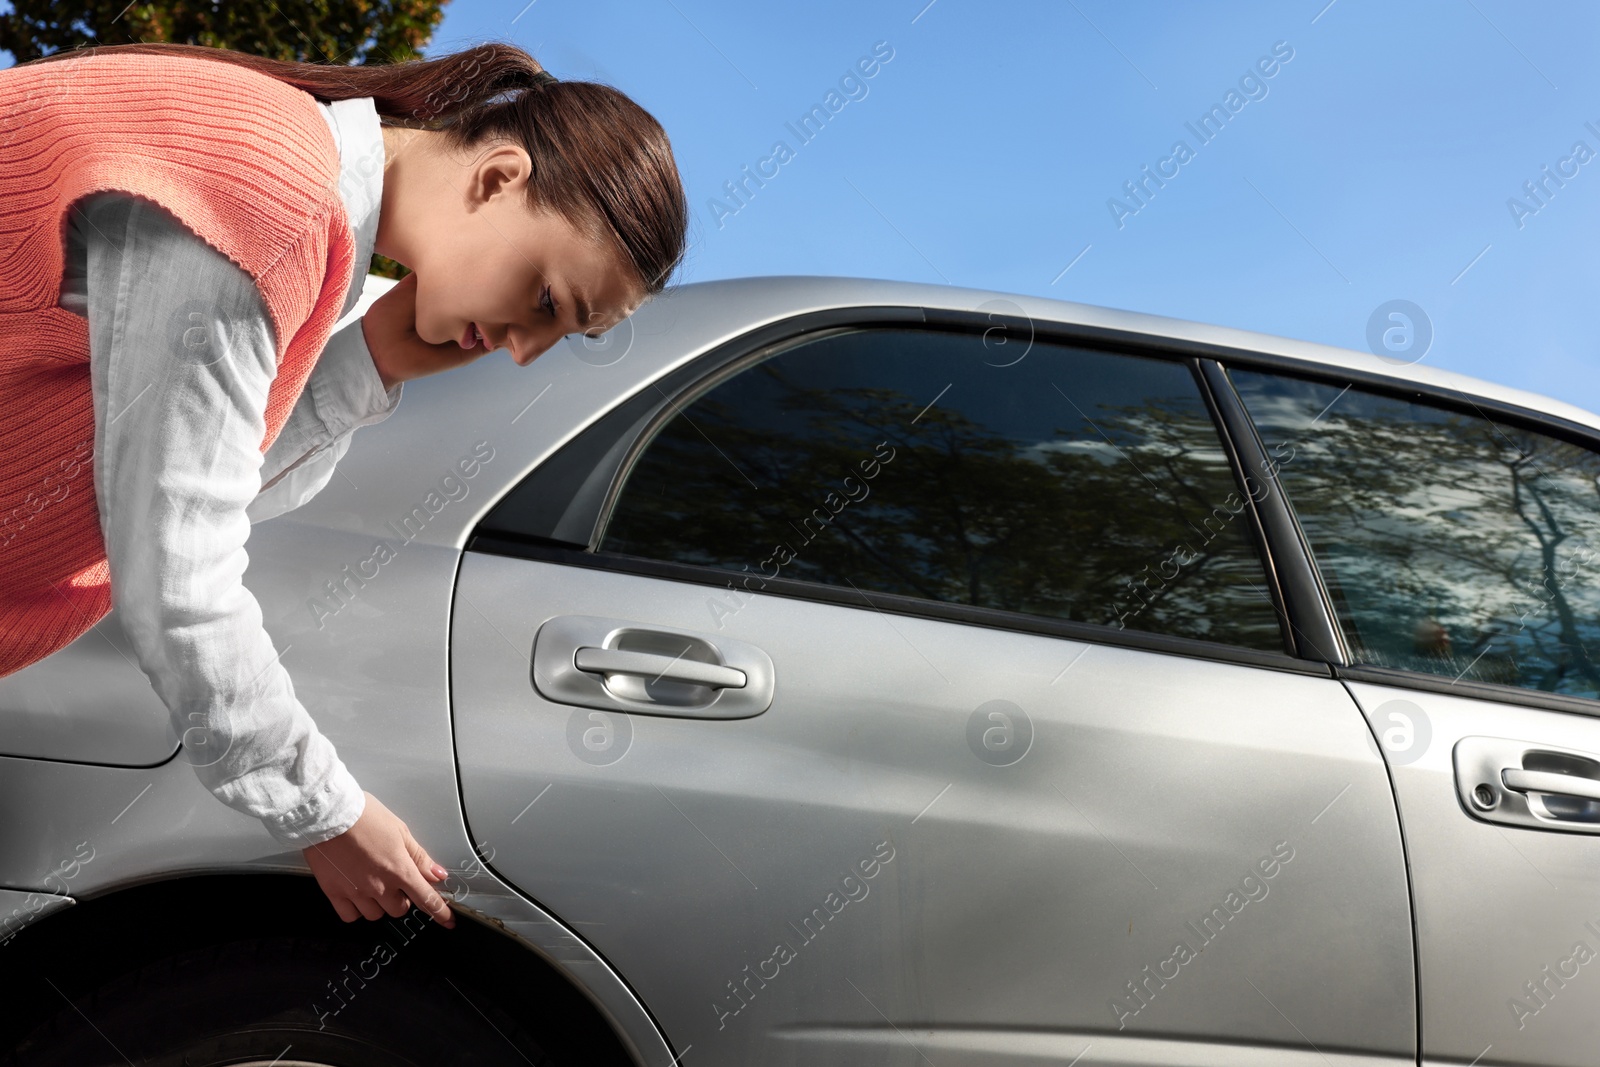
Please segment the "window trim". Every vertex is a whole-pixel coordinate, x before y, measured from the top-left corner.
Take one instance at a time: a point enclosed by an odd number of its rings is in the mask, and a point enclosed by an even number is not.
[[[700,395],[745,365],[815,335],[839,329],[907,328],[968,334],[1001,328],[1029,338],[1117,355],[1159,359],[1186,366],[1217,433],[1237,488],[1249,506],[1250,539],[1261,561],[1281,633],[1290,650],[1301,646],[1284,622],[1301,618],[1295,607],[1284,605],[1280,558],[1241,476],[1239,448],[1219,410],[1218,400],[1186,341],[994,313],[901,306],[860,306],[801,313],[752,329],[671,370],[613,406],[497,500],[470,533],[465,550],[670,579],[719,588],[727,587],[738,572],[703,565],[664,561],[595,550],[632,460],[683,397]],[[1327,677],[1334,676],[1330,664],[1294,651],[1267,651],[1222,643],[872,591],[868,606],[901,614]],[[518,510],[514,497],[543,497],[539,473],[559,463],[562,453],[574,448],[606,465],[606,490],[596,498],[593,475],[556,503],[562,515],[551,531],[589,531],[585,540],[530,534],[506,528],[507,519]],[[853,590],[798,578],[764,578],[766,593],[860,607]],[[637,402],[653,387],[658,395],[645,406]],[[1290,566],[1304,565],[1290,555]],[[580,501],[586,509],[573,515]]]
[[[1038,338],[1114,350],[1126,349],[1144,355],[1166,355],[1216,360],[1226,368],[1235,367],[1363,388],[1401,398],[1420,398],[1468,414],[1494,412],[1510,423],[1517,423],[1600,452],[1600,429],[1532,408],[1447,387],[1406,381],[1382,372],[1320,364],[1297,357],[1227,346],[1219,343],[1135,332],[1113,328],[1036,320],[986,313],[983,317],[1006,325],[1031,327]],[[930,325],[973,323],[979,316],[971,312],[924,308],[924,320]]]
[[[1268,466],[1266,449],[1257,427],[1219,361],[1202,357],[1196,361],[1217,407],[1217,417],[1237,453],[1234,459],[1236,471],[1274,472],[1268,479],[1272,489],[1260,503],[1260,522],[1276,570],[1282,573],[1279,595],[1298,655],[1336,665],[1350,663],[1348,648],[1326,587],[1315,565],[1309,542],[1273,468]]]
[[[1286,580],[1293,581],[1292,574],[1284,574],[1273,550],[1264,515],[1250,494],[1243,474],[1246,469],[1246,453],[1226,416],[1226,395],[1218,393],[1209,379],[1202,360],[1191,358],[1186,361],[1197,384],[1202,400],[1215,428],[1239,493],[1250,516],[1250,537],[1262,562],[1270,601],[1279,622],[1280,633],[1291,654],[1301,659],[1314,660],[1321,658],[1307,654],[1306,642],[1297,624],[1298,605],[1286,599]]]
[[[1497,415],[1496,422],[1547,435],[1600,454],[1600,430],[1554,415],[1508,402],[1480,396],[1449,388],[1402,381],[1369,372],[1294,362],[1270,354],[1242,352],[1236,355],[1217,357],[1226,371],[1233,367],[1333,385],[1345,385],[1395,399],[1417,401],[1465,415]]]
[[[1600,699],[1583,697],[1480,681],[1465,681],[1453,682],[1446,676],[1404,669],[1365,665],[1336,665],[1333,669],[1335,677],[1343,680],[1499,703],[1600,717]]]

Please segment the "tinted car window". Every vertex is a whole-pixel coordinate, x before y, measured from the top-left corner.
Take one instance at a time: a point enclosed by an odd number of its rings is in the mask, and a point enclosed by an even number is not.
[[[1278,454],[1282,484],[1312,547],[1357,662],[1587,697],[1600,697],[1600,559],[1595,550],[1600,527],[1600,457],[1586,448],[1487,418],[1404,399],[1235,369],[1230,374],[1270,451]]]
[[[599,547],[605,551],[738,571],[741,587],[759,591],[762,578],[782,577],[1275,650],[1284,648],[1248,514],[1194,378],[1182,363],[968,334],[884,329],[839,332],[803,341],[740,371],[691,402],[665,424],[627,476]]]

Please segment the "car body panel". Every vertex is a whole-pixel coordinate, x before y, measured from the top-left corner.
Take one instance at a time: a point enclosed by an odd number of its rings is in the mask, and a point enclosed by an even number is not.
[[[948,1063],[1070,1062],[1096,1034],[1113,1036],[1082,1062],[1162,1063],[1180,1037],[1220,1054],[1261,1046],[1359,1050],[1381,1062],[1414,1063],[1415,1024],[1410,910],[1394,804],[1382,763],[1358,710],[1335,680],[758,594],[716,628],[705,604],[714,587],[468,551],[462,565],[452,643],[452,678],[464,801],[474,840],[494,849],[493,869],[571,923],[632,981],[676,1045],[704,1064],[867,1064],[949,1026]],[[770,709],[736,721],[656,714],[610,715],[546,700],[531,679],[534,637],[549,619],[591,614],[755,644],[771,657],[778,681]],[[1007,700],[1031,721],[1032,745],[1013,766],[991,766],[968,745],[975,710]],[[1269,880],[1257,875],[1234,923],[1195,933],[1205,917],[1282,840],[1292,855]],[[1143,1005],[1128,990],[1186,939],[1196,956],[1147,988]],[[598,764],[583,757],[585,730],[619,730]],[[881,847],[891,856],[870,876],[849,877]]]
[[[602,1009],[639,1063],[669,1067],[674,1055],[626,982],[562,922],[482,868],[460,816],[447,689],[446,636],[457,554],[437,546],[410,544],[319,632],[306,605],[314,590],[364,548],[367,539],[355,533],[291,524],[280,518],[259,525],[251,538],[254,559],[245,581],[262,605],[267,628],[278,639],[299,696],[364,788],[396,813],[433,856],[457,875],[450,884],[464,887],[460,906],[526,944],[574,981]],[[0,756],[0,885],[17,892],[65,886],[73,896],[87,899],[118,888],[195,872],[305,870],[303,856],[276,844],[259,821],[221,805],[206,791],[181,753],[152,768],[124,768]]]
[[[171,758],[180,747],[166,708],[141,669],[115,606],[67,648],[0,679],[0,751],[13,756],[125,766],[153,766]]]
[[[365,790],[383,800],[442,864],[475,875],[462,906],[523,941],[571,978],[607,1016],[639,1063],[668,1067],[674,1054],[625,982],[555,918],[481,869],[460,816],[448,695],[448,624],[458,553],[448,546],[460,530],[439,531],[484,494],[467,478],[467,494],[405,527],[412,505],[423,504],[477,438],[477,419],[438,411],[452,393],[448,379],[408,383],[403,401],[407,414],[367,428],[324,491],[301,509],[254,525],[248,547],[252,562],[244,577],[303,702]],[[301,851],[280,847],[259,821],[220,804],[202,787],[165,717],[149,717],[121,735],[141,760],[164,747],[166,759],[150,767],[99,766],[76,758],[108,755],[107,745],[75,741],[73,731],[92,729],[107,713],[98,709],[52,736],[66,750],[55,759],[0,754],[0,884],[15,893],[52,888],[85,841],[94,854],[64,882],[74,897],[90,898],[117,888],[197,872],[306,870]],[[95,694],[126,689],[155,697],[137,664],[106,653],[102,633],[92,632],[0,684],[42,668],[61,683],[57,707],[86,708]],[[349,578],[381,538],[394,546],[394,555],[371,580]],[[393,283],[373,276],[351,316],[358,316]],[[429,462],[399,462],[420,432]],[[342,583],[342,598],[328,583]]]
[[[614,405],[676,367],[757,327],[813,311],[855,306],[897,306],[968,311],[1163,339],[1211,347],[1225,363],[1230,349],[1316,373],[1360,375],[1395,385],[1458,393],[1547,415],[1600,435],[1600,417],[1548,398],[1421,365],[1399,366],[1362,353],[1220,327],[1026,296],[921,284],[850,278],[754,278],[685,286],[654,299],[600,345],[562,342],[525,369],[495,352],[466,371],[408,382],[400,411],[380,424],[365,428],[324,491],[297,510],[255,526],[249,544],[252,565],[244,575],[304,703],[366,790],[383,798],[440,861],[460,871],[475,863],[475,850],[497,842],[496,820],[509,821],[532,797],[525,785],[570,755],[563,733],[551,733],[553,716],[540,713],[527,673],[514,680],[505,661],[492,669],[508,689],[488,694],[458,687],[483,685],[477,678],[451,678],[452,663],[478,665],[491,637],[502,659],[531,652],[532,627],[561,603],[559,611],[636,618],[644,604],[655,621],[704,630],[680,583],[630,578],[584,589],[567,588],[596,576],[575,568],[500,560],[463,552],[475,526],[507,490]],[[1249,790],[1267,787],[1273,804],[1299,795],[1296,785],[1336,785],[1353,784],[1312,829],[1332,828],[1338,846],[1328,853],[1305,852],[1287,869],[1275,895],[1261,904],[1260,925],[1239,929],[1246,947],[1229,964],[1228,977],[1255,976],[1250,964],[1267,964],[1273,984],[1260,987],[1269,996],[1282,985],[1290,1027],[1235,985],[1218,994],[1230,1008],[1221,1020],[1189,1017],[1205,998],[1155,1000],[1147,1013],[1168,1010],[1193,1034],[1217,1034],[1229,1019],[1251,1031],[1279,1025],[1283,1044],[1205,1044],[1164,1036],[1134,1036],[1115,1030],[1107,990],[1102,1019],[1078,1032],[1065,1014],[1049,1030],[1036,1029],[1048,1015],[1041,990],[1026,990],[1010,1008],[983,1001],[1007,986],[961,992],[959,976],[930,970],[932,960],[970,959],[994,977],[995,958],[957,953],[955,917],[970,920],[974,932],[1004,934],[1003,945],[1036,955],[1039,947],[1019,939],[1017,920],[992,921],[978,892],[995,881],[993,873],[958,871],[955,851],[933,856],[924,872],[969,879],[962,895],[943,899],[915,881],[912,863],[888,864],[884,874],[904,881],[880,883],[840,963],[858,961],[884,982],[873,999],[896,1019],[916,1027],[918,1046],[943,1063],[969,1061],[1047,1062],[1079,1047],[1075,1034],[1096,1046],[1079,1062],[1091,1063],[1292,1062],[1316,1054],[1299,1044],[1292,1027],[1336,1026],[1339,1012],[1311,1003],[1307,974],[1321,954],[1377,979],[1364,988],[1337,991],[1344,1009],[1382,1004],[1377,1016],[1365,1016],[1367,1048],[1379,1056],[1401,1055],[1413,1062],[1404,1034],[1415,1022],[1399,956],[1411,954],[1410,929],[1396,934],[1406,886],[1398,836],[1384,832],[1386,786],[1375,750],[1361,749],[1360,714],[1334,681],[1095,645],[1089,656],[1136,657],[1171,677],[1140,677],[1131,692],[1168,692],[1177,677],[1227,678],[1251,691],[1293,689],[1294,712],[1281,700],[1245,709],[1243,720],[1258,730],[1254,741],[1219,710],[1218,695],[1178,688],[1185,705],[1204,707],[1226,741],[1209,749],[1225,757],[1218,767],[1237,773],[1247,766],[1246,753],[1289,752],[1316,773],[1291,781],[1274,777],[1235,781],[1171,759],[1185,809],[1166,825],[1146,806],[1142,823],[1110,821],[1107,841],[1068,813],[1040,827],[1046,839],[1077,850],[1092,850],[1100,866],[1082,876],[1100,893],[1130,872],[1108,843],[1148,861],[1162,845],[1211,862],[1226,854],[1248,862],[1260,831],[1289,814],[1254,804]],[[131,662],[113,615],[57,654],[0,682],[0,804],[7,813],[0,839],[0,903],[48,888],[70,869],[69,893],[86,899],[125,886],[199,871],[304,870],[302,857],[277,845],[257,821],[218,804],[201,786],[179,752],[177,740],[143,674]],[[696,1033],[716,1023],[705,988],[692,982],[671,988],[672,961],[652,957],[651,936],[689,951],[686,929],[659,926],[665,911],[649,912],[653,927],[621,906],[628,896],[626,877],[575,870],[570,854],[543,870],[537,853],[529,857],[497,856],[489,865],[500,868],[517,859],[519,879],[538,888],[534,899],[488,869],[480,871],[483,914],[493,915],[547,953],[605,1009],[643,1063],[668,1064],[687,1047],[683,1040],[670,1044],[650,1015],[657,995],[672,1009],[671,1032]],[[792,796],[819,825],[796,827],[791,837],[816,849],[824,867],[857,860],[854,831],[875,832],[884,820],[913,815],[952,778],[907,764],[881,732],[833,752],[821,771],[854,789],[850,805],[831,805],[788,784]],[[797,1014],[799,1024],[771,1018],[756,1046],[797,1063],[822,1056],[876,1063],[896,1055],[921,1062],[847,984]],[[1486,922],[1496,907],[1486,901],[1446,903],[1443,894],[1472,892],[1470,885],[1453,884],[1463,861],[1450,844],[1486,830],[1479,824],[1465,829],[1445,819],[1468,821],[1429,757],[1411,768],[1393,768],[1408,832],[1442,826],[1437,840],[1421,852],[1453,877],[1429,880],[1419,914]],[[569,818],[557,840],[596,851],[588,862],[635,871],[651,856],[664,863],[668,846],[706,848],[706,839],[674,823],[670,837],[642,840],[638,829],[617,824],[616,817],[654,794],[641,794],[636,786],[607,794],[613,810],[600,809],[588,838],[583,820]],[[704,759],[693,740],[708,728],[726,731],[756,726],[748,736],[763,737],[787,722],[775,708],[753,719],[716,723],[656,719],[644,724],[661,744],[639,748],[637,765],[654,746],[657,772],[679,802],[743,793],[723,783],[685,780],[682,773]],[[1564,910],[1546,908],[1546,881],[1501,870],[1498,883],[1510,893],[1497,907],[1522,914],[1533,943],[1559,945],[1569,932]],[[1086,936],[1103,961],[1155,963],[1154,945],[1169,938],[1158,922],[1194,902],[1187,898],[1152,904],[1148,925],[1134,915],[1131,934],[1119,916],[1122,941],[1101,932]],[[986,856],[978,830],[998,825],[993,801],[961,797],[954,787],[913,829],[920,833],[926,824]],[[1274,914],[1273,905],[1291,903],[1289,876],[1310,874],[1324,863],[1329,881],[1309,888],[1314,906],[1367,949],[1353,955],[1314,925],[1289,926],[1290,916],[1314,914],[1298,902]],[[1041,738],[1112,737],[1118,728],[1094,717],[1107,710],[1066,704],[1041,710]],[[896,617],[895,624],[959,652],[949,634],[959,630],[977,644],[1005,640],[1035,649],[1069,642]],[[792,619],[773,631],[745,635],[777,659],[774,632],[820,682],[834,685]],[[1493,703],[1460,701],[1434,723],[1442,734],[1507,733],[1478,720],[1499,712]],[[1003,891],[1027,903],[1027,875],[1061,875],[1062,851],[1029,849],[1024,866],[1003,874]],[[729,965],[747,963],[758,946],[734,943],[710,913],[712,943],[721,948],[702,963],[721,982]],[[1448,1004],[1449,985],[1429,984],[1429,950],[1424,951],[1423,1031],[1465,1009]],[[947,1007],[959,1018],[975,1015],[979,1004],[1017,1024],[1006,1032],[967,1029],[921,1014],[923,1009]],[[493,454],[466,483],[466,494],[430,507],[461,459],[488,448]],[[1169,746],[1191,729],[1152,703],[1144,721]],[[827,614],[853,618],[823,640],[823,647],[883,621],[868,613],[832,607]],[[352,581],[381,538],[398,547],[374,578]],[[1559,1058],[1559,1025],[1543,1026],[1563,1005],[1558,1000],[1538,1018],[1551,1063],[1575,1062]],[[1546,736],[1529,739],[1555,742],[1553,723],[1582,723],[1575,747],[1597,750],[1582,715],[1552,721],[1540,713]],[[486,617],[453,602],[460,567],[466,594],[517,639],[494,634]],[[1441,954],[1462,982],[1470,962],[1481,962],[1466,943]],[[793,893],[797,903],[826,879],[796,878],[792,885],[767,882],[762,888]],[[779,768],[796,754],[753,744],[748,757]],[[373,276],[351,316],[358,316],[393,283]],[[457,782],[458,732],[471,738],[468,781]],[[798,993],[803,983],[794,981],[747,1010],[754,1014]],[[1090,776],[1122,771],[1125,781],[1136,769],[1113,760],[1101,767],[1071,765]],[[1442,1035],[1437,1046],[1464,1062],[1479,1052]],[[713,850],[693,879],[730,874]],[[1047,912],[1048,927],[1058,939],[1074,935],[1062,912]],[[879,695],[903,717],[921,694]],[[753,913],[745,901],[733,915],[758,921],[789,912],[784,906]],[[751,840],[754,850],[784,871],[780,847]],[[1375,899],[1377,923],[1364,934],[1354,922]],[[1354,812],[1370,819],[1353,832],[1330,821]],[[710,884],[717,894],[753,890],[742,881]],[[468,718],[452,723],[452,699],[470,702]],[[588,926],[599,908],[620,926],[616,929]],[[1573,876],[1561,899],[1576,904],[1583,881]],[[631,855],[608,851],[619,837],[643,850]],[[1178,878],[1174,884],[1202,897],[1211,887]],[[874,784],[849,778],[869,767],[885,776]],[[94,849],[93,859],[71,868],[82,842]],[[812,711],[842,725],[849,716],[826,707]],[[1568,856],[1575,834],[1567,837],[1547,859]],[[969,752],[940,749],[936,760],[972,758]],[[581,877],[595,877],[593,901],[582,897]],[[1206,813],[1228,812],[1238,822],[1212,824]],[[618,935],[634,929],[646,943],[624,945]],[[785,613],[821,608],[798,601],[784,604]],[[687,923],[698,903],[691,899],[674,923]],[[1151,887],[1137,878],[1123,890],[1130,896]],[[1104,831],[1106,811],[1084,808]],[[49,908],[66,908],[71,897],[57,893]],[[919,905],[936,922],[913,923]],[[934,949],[918,968],[918,944]],[[492,574],[510,585],[476,585]],[[1325,1050],[1324,1063],[1346,1059],[1337,1051]],[[650,986],[651,996],[637,996],[635,981]],[[952,707],[933,701],[948,723]],[[786,657],[777,666],[781,697]],[[514,707],[503,703],[514,692],[524,701]],[[467,642],[451,649],[452,629]],[[1022,794],[1032,803],[1042,782]],[[1388,798],[1387,818],[1393,830],[1393,797]],[[879,727],[863,717],[849,726]],[[1176,827],[1190,836],[1174,845]],[[838,975],[863,973],[841,965]],[[399,532],[409,515],[414,529]],[[573,767],[560,772],[577,782]],[[1566,1005],[1582,1007],[1578,994]]]
[[[1537,1064],[1543,1067],[1577,1067],[1593,1063],[1600,1022],[1600,841],[1590,834],[1496,824],[1474,817],[1457,796],[1453,752],[1462,737],[1494,736],[1600,754],[1600,721],[1594,717],[1353,681],[1348,686],[1377,731],[1407,730],[1406,745],[1386,745],[1410,855],[1416,908],[1424,1062]]]

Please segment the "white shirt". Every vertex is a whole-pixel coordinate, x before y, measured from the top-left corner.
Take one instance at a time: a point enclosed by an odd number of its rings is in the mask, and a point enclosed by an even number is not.
[[[151,685],[169,709],[173,727],[202,783],[226,805],[262,820],[277,842],[300,849],[344,833],[365,809],[362,790],[299,700],[263,623],[259,604],[242,582],[250,524],[300,506],[327,484],[355,429],[381,421],[396,409],[403,385],[384,391],[357,318],[333,333],[279,435],[263,456],[264,406],[276,368],[275,332],[259,290],[248,274],[157,204],[119,192],[101,192],[79,200],[70,213],[61,305],[87,318],[96,427],[94,481],[114,604]],[[381,202],[384,153],[379,119],[370,97],[319,105],[340,150],[340,189],[357,243],[354,274],[342,313],[358,302],[373,251]]]

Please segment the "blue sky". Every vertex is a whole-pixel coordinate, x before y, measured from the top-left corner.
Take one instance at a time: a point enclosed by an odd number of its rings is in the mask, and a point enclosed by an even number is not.
[[[600,79],[627,91],[669,130],[694,210],[693,247],[682,280],[793,273],[881,276],[1053,296],[1365,349],[1369,317],[1387,301],[1405,299],[1423,308],[1435,333],[1426,362],[1600,409],[1595,293],[1600,260],[1590,251],[1600,218],[1600,74],[1593,57],[1600,6],[1574,3],[1528,8],[1506,0],[1292,0],[1191,4],[1097,0],[996,4],[951,0],[770,5],[699,0],[453,0],[427,54],[503,39],[529,49],[560,77]],[[789,128],[833,89],[844,104],[807,143]],[[740,204],[724,191],[748,167],[771,175]],[[1190,129],[1216,104],[1228,116],[1207,142]],[[1144,179],[1145,170],[1171,175],[1133,201],[1123,183]],[[839,85],[878,46],[873,76]],[[1523,183],[1544,182],[1537,201]],[[793,155],[773,157],[780,139]]]
[[[1552,395],[1600,412],[1596,346],[1600,165],[1600,68],[1593,59],[1600,5],[1523,6],[1507,0],[1308,0],[1190,4],[1096,0],[1001,4],[954,0],[769,5],[701,0],[453,0],[428,54],[499,38],[529,49],[560,77],[601,79],[630,93],[668,129],[692,199],[695,241],[684,280],[776,273],[850,274],[940,282],[1059,297],[1366,349],[1368,317],[1390,299],[1417,303],[1434,325],[1430,364]],[[894,53],[808,144],[788,129],[880,41]],[[740,207],[722,187],[771,156],[779,139],[795,153]],[[1237,109],[1207,143],[1186,129],[1233,89]],[[1139,206],[1122,189],[1146,167],[1177,172]],[[1254,65],[1280,42],[1293,54],[1266,79]],[[1522,186],[1543,179],[1542,206]],[[1178,139],[1193,153],[1185,163],[1172,157]],[[1138,212],[1114,217],[1112,197]],[[1580,139],[1596,157],[1573,157]]]

